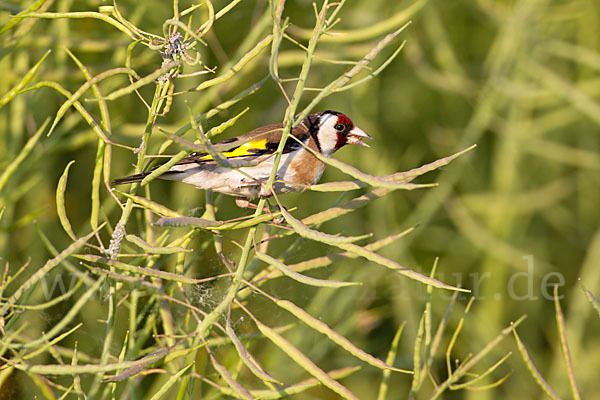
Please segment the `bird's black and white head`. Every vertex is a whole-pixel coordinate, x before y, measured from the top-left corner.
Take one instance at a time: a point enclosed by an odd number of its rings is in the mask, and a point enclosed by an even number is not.
[[[355,144],[368,147],[370,146],[362,141],[365,138],[371,139],[371,137],[359,128],[355,126],[351,120],[345,115],[339,112],[328,110],[313,114],[307,117],[304,122],[309,129],[312,137],[313,137],[319,149],[324,155],[329,156],[342,147],[347,144]]]

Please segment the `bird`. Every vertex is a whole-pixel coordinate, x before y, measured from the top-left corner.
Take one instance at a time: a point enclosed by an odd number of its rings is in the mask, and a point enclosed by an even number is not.
[[[264,185],[272,172],[276,151],[281,141],[284,125],[280,123],[263,126],[241,135],[212,145],[229,161],[241,167],[231,168],[221,165],[207,152],[194,152],[181,160],[160,176],[161,179],[180,181],[194,186],[199,189],[210,190],[235,197],[237,206],[253,208],[250,201],[256,198],[267,198],[277,194],[303,190],[317,183],[322,177],[326,164],[315,156],[310,150],[328,157],[347,144],[371,147],[362,140],[373,138],[359,128],[343,113],[331,110],[327,110],[307,115],[298,126],[292,128],[290,132],[296,139],[288,137],[286,141],[271,191],[266,191]],[[151,173],[150,171],[115,179],[112,183],[116,185],[139,182]]]

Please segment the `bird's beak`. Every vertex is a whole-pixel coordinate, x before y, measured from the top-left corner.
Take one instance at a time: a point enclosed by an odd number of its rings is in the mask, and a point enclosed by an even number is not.
[[[367,147],[371,147],[368,144],[362,141],[363,138],[372,139],[372,137],[359,128],[355,127],[348,133],[347,138],[347,143],[350,144],[355,144]]]

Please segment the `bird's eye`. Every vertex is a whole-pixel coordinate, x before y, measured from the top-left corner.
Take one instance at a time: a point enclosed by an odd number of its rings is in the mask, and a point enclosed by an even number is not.
[[[345,127],[343,124],[339,124],[339,123],[334,126],[334,129],[341,132],[342,131],[346,128]]]

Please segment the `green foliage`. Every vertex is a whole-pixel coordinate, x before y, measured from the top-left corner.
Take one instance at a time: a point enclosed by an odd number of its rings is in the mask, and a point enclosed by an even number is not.
[[[491,398],[597,397],[600,272],[600,190],[600,110],[598,85],[600,8],[590,0],[446,1],[432,0],[348,2],[218,1],[74,2],[70,0],[41,0],[26,4],[0,4],[0,252],[0,398],[159,399],[212,398],[442,398],[455,390]],[[211,145],[217,135],[238,135],[263,124],[284,121],[283,137],[309,113],[325,109],[342,110],[375,139],[371,149],[342,149],[333,160],[317,155],[329,166],[322,182],[301,193],[273,197],[271,214],[262,198],[255,212],[237,209],[230,198],[155,178],[191,151],[207,151],[225,167],[240,168]],[[168,162],[137,184],[115,190],[110,183],[115,177],[139,173],[156,157]],[[274,168],[265,189],[277,180]]]

